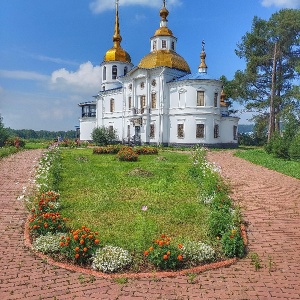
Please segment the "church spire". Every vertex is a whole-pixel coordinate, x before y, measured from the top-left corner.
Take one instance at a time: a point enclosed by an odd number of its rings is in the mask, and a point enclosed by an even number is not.
[[[116,10],[115,8],[116,13],[115,20],[115,26],[113,38],[114,46],[114,48],[120,48],[120,44],[122,40],[122,38],[120,34],[119,21],[119,11],[118,13],[119,0],[116,0],[115,4]]]
[[[202,51],[200,56],[201,60],[201,62],[198,69],[199,73],[207,73],[207,68],[208,68],[205,61],[206,56],[205,49],[205,42],[203,39],[202,44]]]
[[[163,6],[161,10],[160,11],[161,20],[160,23],[160,27],[167,27],[167,23],[168,23],[167,17],[169,14],[169,12],[166,7],[166,0],[163,0]]]

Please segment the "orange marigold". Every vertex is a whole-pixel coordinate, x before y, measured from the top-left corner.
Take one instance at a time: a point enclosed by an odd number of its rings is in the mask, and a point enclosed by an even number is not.
[[[164,254],[166,255],[163,255],[163,259],[166,260],[168,259],[168,255]]]

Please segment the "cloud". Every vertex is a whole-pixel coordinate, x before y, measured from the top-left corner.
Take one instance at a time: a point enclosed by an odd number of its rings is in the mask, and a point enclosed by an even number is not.
[[[32,72],[17,70],[13,71],[7,70],[0,70],[0,77],[8,78],[12,79],[25,80],[44,81],[49,79],[49,77],[45,75],[36,72]]]
[[[262,5],[266,7],[274,6],[278,7],[287,8],[299,8],[300,6],[300,0],[262,0]]]
[[[31,55],[31,57],[41,61],[45,61],[52,62],[58,64],[76,65],[78,65],[78,63],[73,61],[61,59],[62,58],[57,58],[41,55]]]
[[[94,0],[94,1],[90,3],[90,8],[93,13],[101,13],[107,10],[112,10],[115,6],[115,1],[111,0]],[[151,0],[153,1],[145,0],[120,0],[119,4],[121,6],[138,5],[152,7],[161,7],[162,5],[162,1],[160,0]],[[182,4],[181,0],[170,0],[166,2],[168,6],[177,6]]]
[[[92,93],[96,93],[100,88],[101,74],[101,70],[100,66],[94,67],[90,61],[87,62],[80,65],[78,70],[74,72],[69,71],[64,68],[54,71],[51,76],[51,87],[60,89],[65,90],[72,89],[72,90],[76,89],[76,91],[85,93],[87,92]]]

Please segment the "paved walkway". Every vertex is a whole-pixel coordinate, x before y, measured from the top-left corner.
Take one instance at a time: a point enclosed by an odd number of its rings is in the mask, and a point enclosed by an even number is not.
[[[229,267],[205,272],[198,275],[180,276],[169,278],[152,278],[130,279],[124,283],[120,281],[93,277],[88,275],[69,271],[49,265],[24,246],[23,229],[27,214],[23,201],[17,200],[24,186],[30,186],[35,164],[41,154],[41,150],[34,150],[19,153],[10,157],[0,160],[0,231],[1,235],[0,250],[0,299],[102,299],[134,300],[155,299],[181,300],[194,299],[300,299],[300,181],[249,163],[238,158],[232,156],[231,152],[214,152],[209,154],[209,159],[215,162],[222,167],[223,176],[229,179],[233,187],[233,197],[239,202],[242,207],[245,220],[249,223],[248,232],[250,253],[257,253],[262,268],[256,271],[251,262],[251,258],[246,258]]]

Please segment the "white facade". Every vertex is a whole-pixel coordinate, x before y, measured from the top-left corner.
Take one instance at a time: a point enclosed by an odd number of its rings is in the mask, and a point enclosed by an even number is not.
[[[176,44],[177,40],[167,25],[168,11],[164,5],[160,13],[161,18],[160,27],[150,41],[150,53],[143,58],[137,67],[133,67],[129,56],[120,46],[121,38],[119,32],[118,6],[116,6],[116,22],[114,38],[114,47],[108,51],[101,65],[102,71],[102,79],[100,85],[101,90],[93,101],[79,104],[82,108],[82,117],[80,121],[80,140],[91,140],[91,133],[94,128],[102,126],[113,128],[117,131],[120,142],[127,143],[132,142],[146,144],[188,146],[198,144],[216,147],[237,147],[237,132],[238,118],[230,116],[222,92],[222,81],[211,79],[207,74],[207,68],[205,61],[204,43],[201,55],[201,62],[198,72],[190,75],[189,67],[183,58],[176,53]],[[95,104],[96,114],[86,112],[94,108]]]

